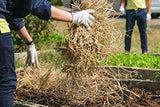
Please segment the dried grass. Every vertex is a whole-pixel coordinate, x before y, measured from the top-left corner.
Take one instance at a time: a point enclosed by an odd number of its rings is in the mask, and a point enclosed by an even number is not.
[[[131,95],[135,97],[139,97],[139,96],[129,90],[125,85],[121,87],[121,85],[117,78],[110,72],[102,68],[92,71],[89,72],[91,73],[74,73],[56,72],[54,69],[53,65],[46,65],[40,67],[42,68],[37,69],[29,68],[31,67],[26,68],[21,71],[17,71],[18,81],[16,95],[17,93],[17,98],[15,99],[24,98],[26,100],[31,98],[34,102],[47,105],[50,106],[60,106],[64,105],[73,106],[79,107],[77,106],[86,106],[91,107],[95,106],[100,107],[105,106],[103,107],[109,106],[107,107],[118,106],[123,106],[128,103],[127,101],[129,101],[128,93],[133,94]],[[125,98],[127,98],[127,99],[125,102]]]
[[[104,0],[83,0],[80,5],[79,2],[74,2],[75,4],[74,6],[80,10],[91,9],[95,10],[95,13],[92,15],[95,17],[95,21],[93,21],[94,25],[92,26],[92,30],[88,31],[84,26],[80,25],[72,25],[69,30],[68,39],[68,46],[70,50],[72,55],[77,58],[78,58],[77,64],[76,66],[81,68],[82,70],[83,71],[92,65],[95,66],[99,64],[100,63],[98,59],[97,61],[97,58],[102,59],[108,55],[110,53],[117,52],[122,41],[121,32],[114,28],[113,23],[114,18],[113,13],[116,11],[112,10],[112,5],[106,2],[108,1]]]
[[[65,72],[55,72],[53,65],[46,65],[42,66],[38,69],[33,69],[27,68],[23,70],[26,72],[18,72],[17,74],[19,79],[18,82],[17,94],[34,98],[35,102],[42,103],[48,105],[55,105],[59,106],[64,105],[74,106],[102,107],[125,106],[129,105],[129,101],[134,99],[129,97],[127,93],[129,93],[134,96],[139,97],[138,95],[132,92],[124,85],[122,85],[118,80],[127,76],[127,75],[112,71],[108,71],[104,68],[98,66],[101,66],[100,59],[106,58],[109,53],[117,51],[119,44],[121,40],[121,33],[114,28],[110,13],[114,11],[111,9],[111,5],[105,0],[85,0],[80,4],[75,4],[79,10],[89,9],[90,8],[95,10],[96,12],[93,14],[95,18],[94,25],[92,26],[92,30],[88,31],[84,26],[80,25],[71,25],[68,36],[68,47],[70,50],[70,52],[76,60],[72,63],[64,67],[63,70]]]

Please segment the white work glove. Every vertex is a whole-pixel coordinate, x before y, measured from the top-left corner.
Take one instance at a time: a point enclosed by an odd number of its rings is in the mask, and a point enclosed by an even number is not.
[[[38,67],[38,58],[37,53],[35,48],[35,44],[33,43],[29,45],[26,45],[27,53],[27,55],[26,64],[30,66]]]
[[[147,13],[147,21],[150,22],[151,20],[151,13]]]
[[[122,6],[120,6],[119,10],[123,16],[124,14],[125,16],[125,8]]]
[[[91,9],[86,9],[88,10],[85,10],[77,12],[72,12],[73,19],[72,23],[78,24],[82,24],[85,25],[88,30],[90,30],[92,25],[93,25],[92,20],[94,20],[94,17],[89,13],[94,13],[95,11]]]

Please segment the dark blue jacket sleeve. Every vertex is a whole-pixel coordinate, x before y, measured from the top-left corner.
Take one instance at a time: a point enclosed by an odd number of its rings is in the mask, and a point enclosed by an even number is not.
[[[32,14],[37,16],[38,18],[42,19],[47,20],[51,18],[51,3],[45,0],[34,0],[38,2],[34,4],[36,5],[33,5],[31,12]]]
[[[21,29],[23,26],[24,28],[23,18],[14,18],[16,19],[7,20],[9,24],[10,29],[13,30],[17,31]]]
[[[31,13],[41,19],[45,20],[49,20],[51,17],[51,2],[50,2],[46,0],[19,0],[19,1],[21,5],[22,7],[23,5],[23,9],[24,8]]]
[[[46,0],[15,0],[17,1],[8,2],[11,4],[7,5],[11,7],[7,7],[10,9],[10,13],[13,13],[9,16],[8,14],[7,20],[10,26],[11,31],[12,30],[15,30],[16,31],[21,29],[24,25],[23,21],[23,17],[24,17],[30,13],[31,13],[41,19],[45,20],[49,20],[51,17],[51,2],[50,2]]]

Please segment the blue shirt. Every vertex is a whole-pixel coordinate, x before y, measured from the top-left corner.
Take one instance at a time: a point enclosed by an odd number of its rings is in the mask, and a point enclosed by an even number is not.
[[[51,3],[49,1],[45,0],[0,0],[0,18],[5,18],[9,24],[11,30],[16,30],[16,31],[21,29],[24,25],[23,20],[23,18],[29,14],[30,13],[36,16],[41,19],[45,20],[49,20],[51,17]]]

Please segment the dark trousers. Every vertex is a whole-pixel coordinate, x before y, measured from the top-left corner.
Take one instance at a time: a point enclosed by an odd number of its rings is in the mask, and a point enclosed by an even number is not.
[[[148,51],[147,40],[146,27],[147,29],[146,17],[146,13],[147,15],[146,9],[141,9],[143,10],[127,10],[126,13],[126,28],[125,43],[125,51],[130,52],[131,46],[131,37],[135,23],[136,20],[137,22],[137,24],[139,29],[141,44],[142,53],[144,53]]]
[[[15,70],[14,53],[14,47],[10,33],[6,33],[4,34],[0,34],[0,107],[13,107],[13,98],[14,94],[13,94],[16,88],[17,77],[16,76]]]

